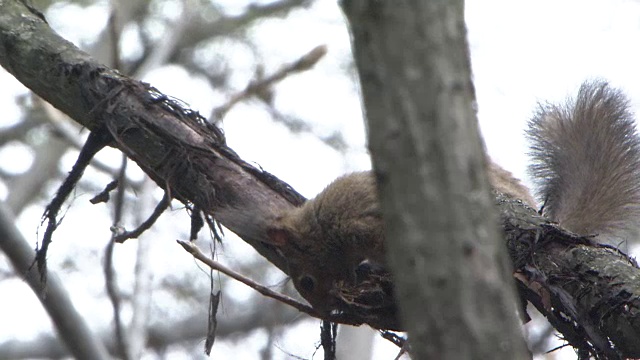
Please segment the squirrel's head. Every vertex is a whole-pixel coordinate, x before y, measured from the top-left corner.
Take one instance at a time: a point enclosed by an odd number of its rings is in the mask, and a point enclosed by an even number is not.
[[[357,264],[352,264],[351,257],[343,250],[334,248],[321,243],[321,239],[310,237],[304,237],[294,230],[289,228],[271,228],[269,234],[270,244],[275,245],[287,260],[289,274],[296,289],[309,303],[313,308],[322,313],[326,314],[339,307],[339,301],[337,295],[337,291],[341,285],[352,284],[355,280]]]
[[[268,243],[275,246],[287,260],[289,273],[297,290],[318,311],[327,313],[339,307],[338,291],[341,287],[355,284],[360,264],[376,263],[380,264],[384,262],[382,217],[379,210],[375,182],[371,173],[362,172],[348,175],[337,179],[314,199],[306,202],[303,206],[285,212],[275,220],[268,232]]]

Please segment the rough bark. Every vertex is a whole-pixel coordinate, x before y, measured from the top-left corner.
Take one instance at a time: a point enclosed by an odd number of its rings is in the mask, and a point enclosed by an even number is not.
[[[474,97],[466,39],[462,1],[413,1],[385,2],[361,0],[345,0],[342,5],[351,25],[355,57],[360,77],[369,131],[369,144],[379,185],[386,223],[387,248],[402,321],[408,331],[415,359],[527,359],[523,338],[515,317],[515,291],[506,274],[506,253],[500,241],[486,175],[481,141],[473,108]]]
[[[640,312],[640,270],[635,260],[610,246],[595,244],[590,237],[581,237],[563,230],[540,215],[532,208],[499,194],[496,198],[506,242],[515,270],[515,276],[521,297],[532,303],[549,321],[571,346],[583,353],[598,359],[640,358]]]

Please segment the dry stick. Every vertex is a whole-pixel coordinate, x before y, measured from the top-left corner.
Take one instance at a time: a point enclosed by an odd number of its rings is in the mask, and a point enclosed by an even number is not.
[[[232,270],[208,257],[197,248],[193,243],[179,240],[176,241],[195,258],[199,260],[211,268],[221,272],[242,283],[254,289],[263,295],[273,298],[291,306],[302,312],[303,312],[315,317],[320,317],[320,315],[311,307],[301,303],[292,298],[274,291]]]
[[[220,302],[221,292],[219,289],[216,293],[214,290],[214,283],[213,268],[210,273],[210,297],[208,313],[207,334],[204,345],[205,349],[205,355],[210,356],[211,351],[215,341],[217,327],[218,323],[217,319],[217,315]]]
[[[235,104],[244,99],[268,89],[271,85],[284,79],[291,74],[298,72],[306,71],[311,68],[327,53],[327,49],[326,45],[319,45],[297,60],[284,66],[272,75],[260,80],[250,82],[244,90],[232,96],[227,103],[215,108],[212,112],[210,121],[215,123],[225,115]]]
[[[362,325],[362,322],[356,322],[347,317],[338,314],[322,315],[313,308],[298,301],[292,298],[274,291],[236,272],[208,257],[197,248],[193,243],[180,240],[176,240],[182,247],[194,257],[211,268],[220,272],[252,288],[265,296],[273,298],[313,317],[330,321],[337,322],[344,324],[357,326]]]
[[[337,324],[329,321],[321,321],[321,345],[324,351],[324,360],[336,360],[336,344],[337,328]]]
[[[52,134],[59,137],[74,149],[79,150],[83,147],[83,143],[79,140],[78,135],[83,128],[72,128],[71,120],[68,116],[51,105],[42,99],[34,95],[34,103],[45,116],[45,122],[51,129]],[[96,158],[93,158],[89,164],[91,167],[112,177],[118,177],[120,171]],[[127,182],[129,187],[137,191],[141,189],[141,183],[128,179]]]
[[[152,272],[153,266],[150,260],[152,247],[151,239],[139,239],[137,243],[136,255],[134,271],[134,278],[133,291],[131,299],[131,316],[127,330],[129,352],[132,359],[140,359],[145,351],[149,334],[147,325],[152,314],[150,314],[153,279]],[[143,193],[141,197],[142,207],[147,209],[153,200],[152,189],[156,189],[156,184],[149,180],[143,180]]]
[[[101,192],[89,200],[92,204],[105,203],[109,201],[110,197],[110,192],[117,188],[118,186],[118,179],[114,180],[108,184],[106,186]]]
[[[405,353],[410,355],[410,345],[406,339],[392,332],[385,330],[379,330],[381,337],[387,340],[393,344],[400,348],[399,352],[394,360],[400,359]]]
[[[54,114],[58,110],[47,104],[40,105],[45,108],[42,110],[45,111],[47,118],[47,125],[51,126],[51,132],[60,138],[75,149],[81,149],[83,145],[79,139],[79,128],[77,132],[70,128],[71,124],[63,124],[61,117],[62,113]],[[92,167],[97,169],[114,177],[118,175],[118,170],[97,159],[92,159],[91,164]]]
[[[57,218],[59,212],[63,204],[74,189],[88,166],[92,158],[102,149],[112,141],[111,135],[103,128],[91,132],[80,152],[77,159],[70,172],[58,189],[55,196],[47,206],[42,217],[42,223],[47,219],[47,225],[43,237],[41,247],[36,250],[36,256],[34,262],[38,267],[43,283],[46,283],[46,261],[48,248],[52,241],[52,237],[54,232],[60,224]]]
[[[104,267],[105,283],[107,294],[112,306],[114,314],[114,322],[116,342],[120,357],[125,360],[131,359],[127,340],[126,331],[122,323],[121,312],[121,307],[119,290],[116,281],[116,277],[115,270],[113,266],[113,253],[115,242],[116,234],[115,230],[105,250],[105,260]],[[114,224],[113,229],[116,229],[122,218],[124,202],[125,183],[127,162],[127,157],[122,154],[122,162],[120,170],[120,175],[118,179],[119,186],[116,194],[114,206]]]
[[[111,66],[115,69],[121,70],[121,61],[120,50],[119,46],[121,33],[116,25],[116,21],[118,21],[116,11],[113,7],[108,20],[108,30],[111,37],[111,48],[110,46],[111,54]]]
[[[151,227],[162,214],[167,207],[169,206],[171,201],[170,196],[168,191],[166,191],[161,201],[157,205],[153,212],[147,220],[146,220],[135,229],[131,231],[125,231],[119,234],[114,237],[114,242],[120,243],[124,243],[126,240],[139,237],[143,233]]]

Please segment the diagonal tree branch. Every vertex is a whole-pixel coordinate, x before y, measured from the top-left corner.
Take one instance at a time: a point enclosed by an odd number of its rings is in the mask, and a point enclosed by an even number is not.
[[[57,276],[49,271],[48,276],[47,288],[44,289],[36,267],[32,266],[35,256],[34,252],[15,225],[15,220],[5,205],[0,202],[0,249],[6,253],[17,273],[23,275],[25,279],[45,308],[70,352],[78,359],[110,359],[105,347],[92,333],[82,317],[76,310]]]
[[[303,198],[284,183],[243,161],[225,145],[224,138],[217,129],[206,126],[199,114],[187,110],[147,85],[124,76],[93,61],[88,55],[57,35],[38,17],[17,1],[2,1],[0,7],[0,64],[35,92],[82,125],[92,130],[101,125],[107,126],[116,140],[116,146],[136,162],[160,185],[169,184],[174,198],[196,204],[242,237],[281,269],[287,269],[281,256],[261,242],[266,226],[280,210],[302,202]]]

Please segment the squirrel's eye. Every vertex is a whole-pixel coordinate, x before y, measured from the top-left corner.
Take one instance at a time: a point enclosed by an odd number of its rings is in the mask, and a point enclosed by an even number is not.
[[[374,272],[374,268],[372,263],[367,259],[366,259],[359,263],[355,270],[356,280],[359,283],[366,279],[368,277]]]
[[[299,278],[299,285],[303,291],[307,292],[311,292],[314,290],[315,286],[315,280],[312,276],[306,275],[305,275]]]
[[[368,259],[365,259],[359,263],[355,270],[356,283],[360,283],[370,278],[375,275],[382,275],[386,272],[385,268],[381,265]]]

